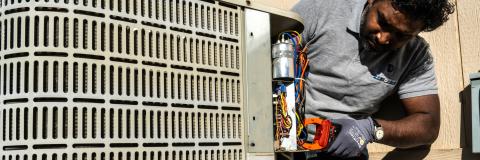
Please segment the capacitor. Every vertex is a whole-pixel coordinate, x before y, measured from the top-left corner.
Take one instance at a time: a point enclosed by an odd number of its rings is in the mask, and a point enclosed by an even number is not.
[[[293,44],[288,41],[281,40],[274,44],[273,44],[272,48],[273,70],[273,78],[274,80],[285,81],[289,82],[294,80],[294,51]]]

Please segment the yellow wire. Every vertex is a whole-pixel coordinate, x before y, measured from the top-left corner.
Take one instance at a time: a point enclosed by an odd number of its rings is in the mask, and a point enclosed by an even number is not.
[[[282,123],[278,121],[280,120],[277,120],[277,125],[276,134],[275,135],[277,140],[281,139],[280,138],[279,134],[281,125],[280,123]],[[277,98],[277,104],[276,105],[277,113],[278,115],[278,111],[280,108],[279,109],[280,98]]]
[[[297,136],[301,136],[300,135],[303,128],[303,126],[302,122],[298,123],[299,125],[297,131]],[[296,114],[297,120],[300,121],[300,118],[297,112]]]
[[[297,43],[301,44],[302,42],[302,37],[300,33],[296,31],[292,30],[290,31],[282,32],[278,35],[277,39],[281,39],[279,38],[285,33],[291,32],[296,34],[296,37],[299,37],[299,41],[301,41]]]
[[[290,132],[287,130],[290,130],[292,126],[292,117],[289,116],[287,110],[286,97],[285,93],[282,93],[278,98],[278,103],[276,104],[276,108],[279,109],[281,116],[282,120],[278,122],[276,137],[278,140],[281,136],[282,137],[279,133],[284,132]],[[308,65],[309,61],[310,60],[305,57],[303,57],[307,49],[308,43],[306,46],[302,47],[299,54],[302,55],[300,59],[301,63],[302,71],[302,78],[304,75],[304,73]],[[296,132],[297,136],[300,136],[305,126],[304,127],[303,121],[300,116],[298,112],[295,111],[295,119],[297,119],[298,123],[298,124]],[[303,41],[302,37],[300,33],[296,31],[286,31],[288,32],[283,32],[277,36],[279,40],[283,34],[287,33],[291,34],[300,41],[299,44]],[[305,98],[301,98],[303,99],[297,99],[295,100],[300,106],[303,105]],[[303,90],[303,87],[301,83],[300,85],[295,87],[298,89]]]
[[[285,96],[283,93],[281,96],[282,108],[282,112],[284,120],[285,118],[284,123],[285,127],[289,129],[291,128],[291,120],[287,113],[286,109]]]
[[[301,34],[296,31],[290,31],[296,33],[299,38],[300,42],[299,43],[303,42],[302,41],[302,37]]]

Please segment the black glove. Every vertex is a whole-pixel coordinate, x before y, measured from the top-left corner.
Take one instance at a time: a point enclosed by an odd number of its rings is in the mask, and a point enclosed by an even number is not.
[[[358,157],[362,151],[366,148],[367,144],[374,140],[374,136],[375,130],[374,123],[371,117],[367,117],[369,118],[357,120],[351,119],[336,119],[332,120],[333,123],[341,126],[341,130],[337,135],[334,141],[330,146],[327,151],[331,155],[342,158],[349,158]]]

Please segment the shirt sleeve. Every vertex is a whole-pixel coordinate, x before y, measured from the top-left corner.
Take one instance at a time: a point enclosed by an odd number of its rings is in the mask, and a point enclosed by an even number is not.
[[[325,7],[326,5],[326,0],[301,0],[297,3],[296,3],[292,9],[292,11],[298,13],[302,18],[304,21],[304,29],[302,33],[303,38],[302,40],[302,44],[305,44],[304,45],[310,41],[315,35],[316,30],[318,25],[323,22],[326,15],[325,13],[326,11]]]
[[[408,74],[404,82],[400,84],[398,92],[400,99],[404,99],[413,97],[438,94],[438,90],[434,68],[433,57],[431,56],[431,52],[428,47],[421,57],[419,57],[415,64]]]

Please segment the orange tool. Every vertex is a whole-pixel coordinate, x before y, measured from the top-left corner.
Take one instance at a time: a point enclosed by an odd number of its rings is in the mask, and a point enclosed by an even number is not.
[[[304,121],[304,126],[315,125],[316,129],[314,138],[312,143],[306,142],[301,145],[304,149],[313,150],[320,150],[324,149],[328,147],[329,141],[333,140],[333,139],[335,132],[335,127],[331,122],[330,120],[327,120],[319,118],[306,118]]]

